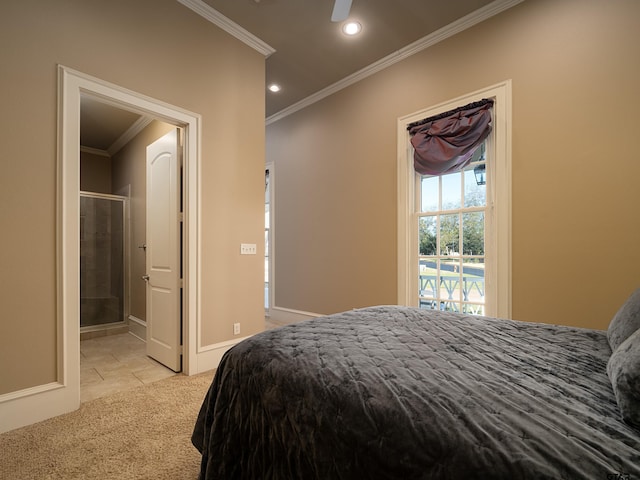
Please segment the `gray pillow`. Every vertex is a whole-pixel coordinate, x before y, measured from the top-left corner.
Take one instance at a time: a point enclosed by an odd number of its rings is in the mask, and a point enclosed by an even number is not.
[[[610,358],[607,365],[607,372],[611,381],[618,405],[624,420],[631,425],[640,428],[640,330],[637,330],[616,349]]]
[[[610,347],[614,351],[631,335],[640,328],[640,288],[638,288],[630,296],[614,316],[608,327],[607,336]]]

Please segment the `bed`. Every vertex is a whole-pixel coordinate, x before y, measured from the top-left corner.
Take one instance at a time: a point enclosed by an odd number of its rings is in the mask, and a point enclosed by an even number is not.
[[[506,320],[395,306],[380,306],[349,311],[267,331],[240,342],[224,355],[199,413],[191,440],[202,455],[200,480],[221,479],[585,479],[640,479],[640,292],[639,288],[615,316],[608,331],[592,330]]]

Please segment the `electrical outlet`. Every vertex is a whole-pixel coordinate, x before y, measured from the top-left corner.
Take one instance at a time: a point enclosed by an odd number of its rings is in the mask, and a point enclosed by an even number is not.
[[[233,331],[234,335],[239,335],[240,333],[240,323],[234,323],[233,326]]]
[[[240,251],[241,255],[256,255],[257,251],[256,244],[246,244],[242,243],[241,246]]]

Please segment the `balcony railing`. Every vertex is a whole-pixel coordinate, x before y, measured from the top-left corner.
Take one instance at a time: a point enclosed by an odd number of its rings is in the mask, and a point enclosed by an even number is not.
[[[419,289],[420,301],[420,306],[429,306],[433,307],[433,302],[438,301],[442,302],[441,309],[458,311],[454,306],[454,302],[459,303],[460,298],[457,292],[462,287],[462,302],[484,303],[485,287],[485,279],[473,276],[462,276],[462,278],[453,276],[440,276],[439,281],[437,275],[420,275],[420,285]],[[474,291],[477,292],[474,296]]]

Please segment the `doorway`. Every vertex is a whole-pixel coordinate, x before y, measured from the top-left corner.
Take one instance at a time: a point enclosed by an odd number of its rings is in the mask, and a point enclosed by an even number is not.
[[[82,402],[166,378],[181,370],[180,346],[181,312],[178,307],[160,317],[149,309],[149,299],[157,290],[157,279],[149,264],[152,252],[156,258],[160,247],[170,230],[175,238],[174,264],[178,265],[181,254],[178,240],[180,192],[178,167],[180,146],[175,126],[150,118],[123,111],[116,106],[106,105],[91,96],[81,96],[80,219],[80,290],[81,338],[80,349],[81,383],[80,396]],[[149,149],[156,144],[167,145],[167,134],[173,139],[172,156],[173,175],[160,175],[164,182],[150,181],[148,155]],[[173,345],[174,358],[158,355],[157,331],[163,333],[161,345]],[[169,203],[169,191],[175,208],[152,215],[159,205]],[[162,234],[160,240],[154,242],[148,234],[159,228]],[[161,156],[160,162],[162,174],[166,163]],[[148,273],[152,273],[153,281],[144,280]],[[89,187],[102,193],[85,192]],[[149,231],[149,224],[157,226]],[[174,296],[178,297],[181,292],[177,290]],[[120,197],[116,192],[127,194]]]
[[[196,335],[199,309],[198,265],[199,245],[198,237],[199,225],[199,199],[198,188],[200,116],[62,66],[59,66],[59,83],[61,91],[59,164],[60,178],[58,218],[59,295],[58,326],[60,330],[57,369],[57,382],[47,389],[48,395],[42,395],[43,403],[50,398],[55,399],[56,408],[51,410],[51,416],[78,408],[80,401],[79,299],[80,295],[79,274],[79,191],[80,100],[82,95],[91,95],[103,102],[131,112],[161,120],[184,130],[184,169],[182,186],[184,207],[182,235],[184,248],[182,260],[184,275],[183,283],[184,299],[182,309],[184,319],[182,332],[183,344],[183,372],[187,374],[197,373]]]

